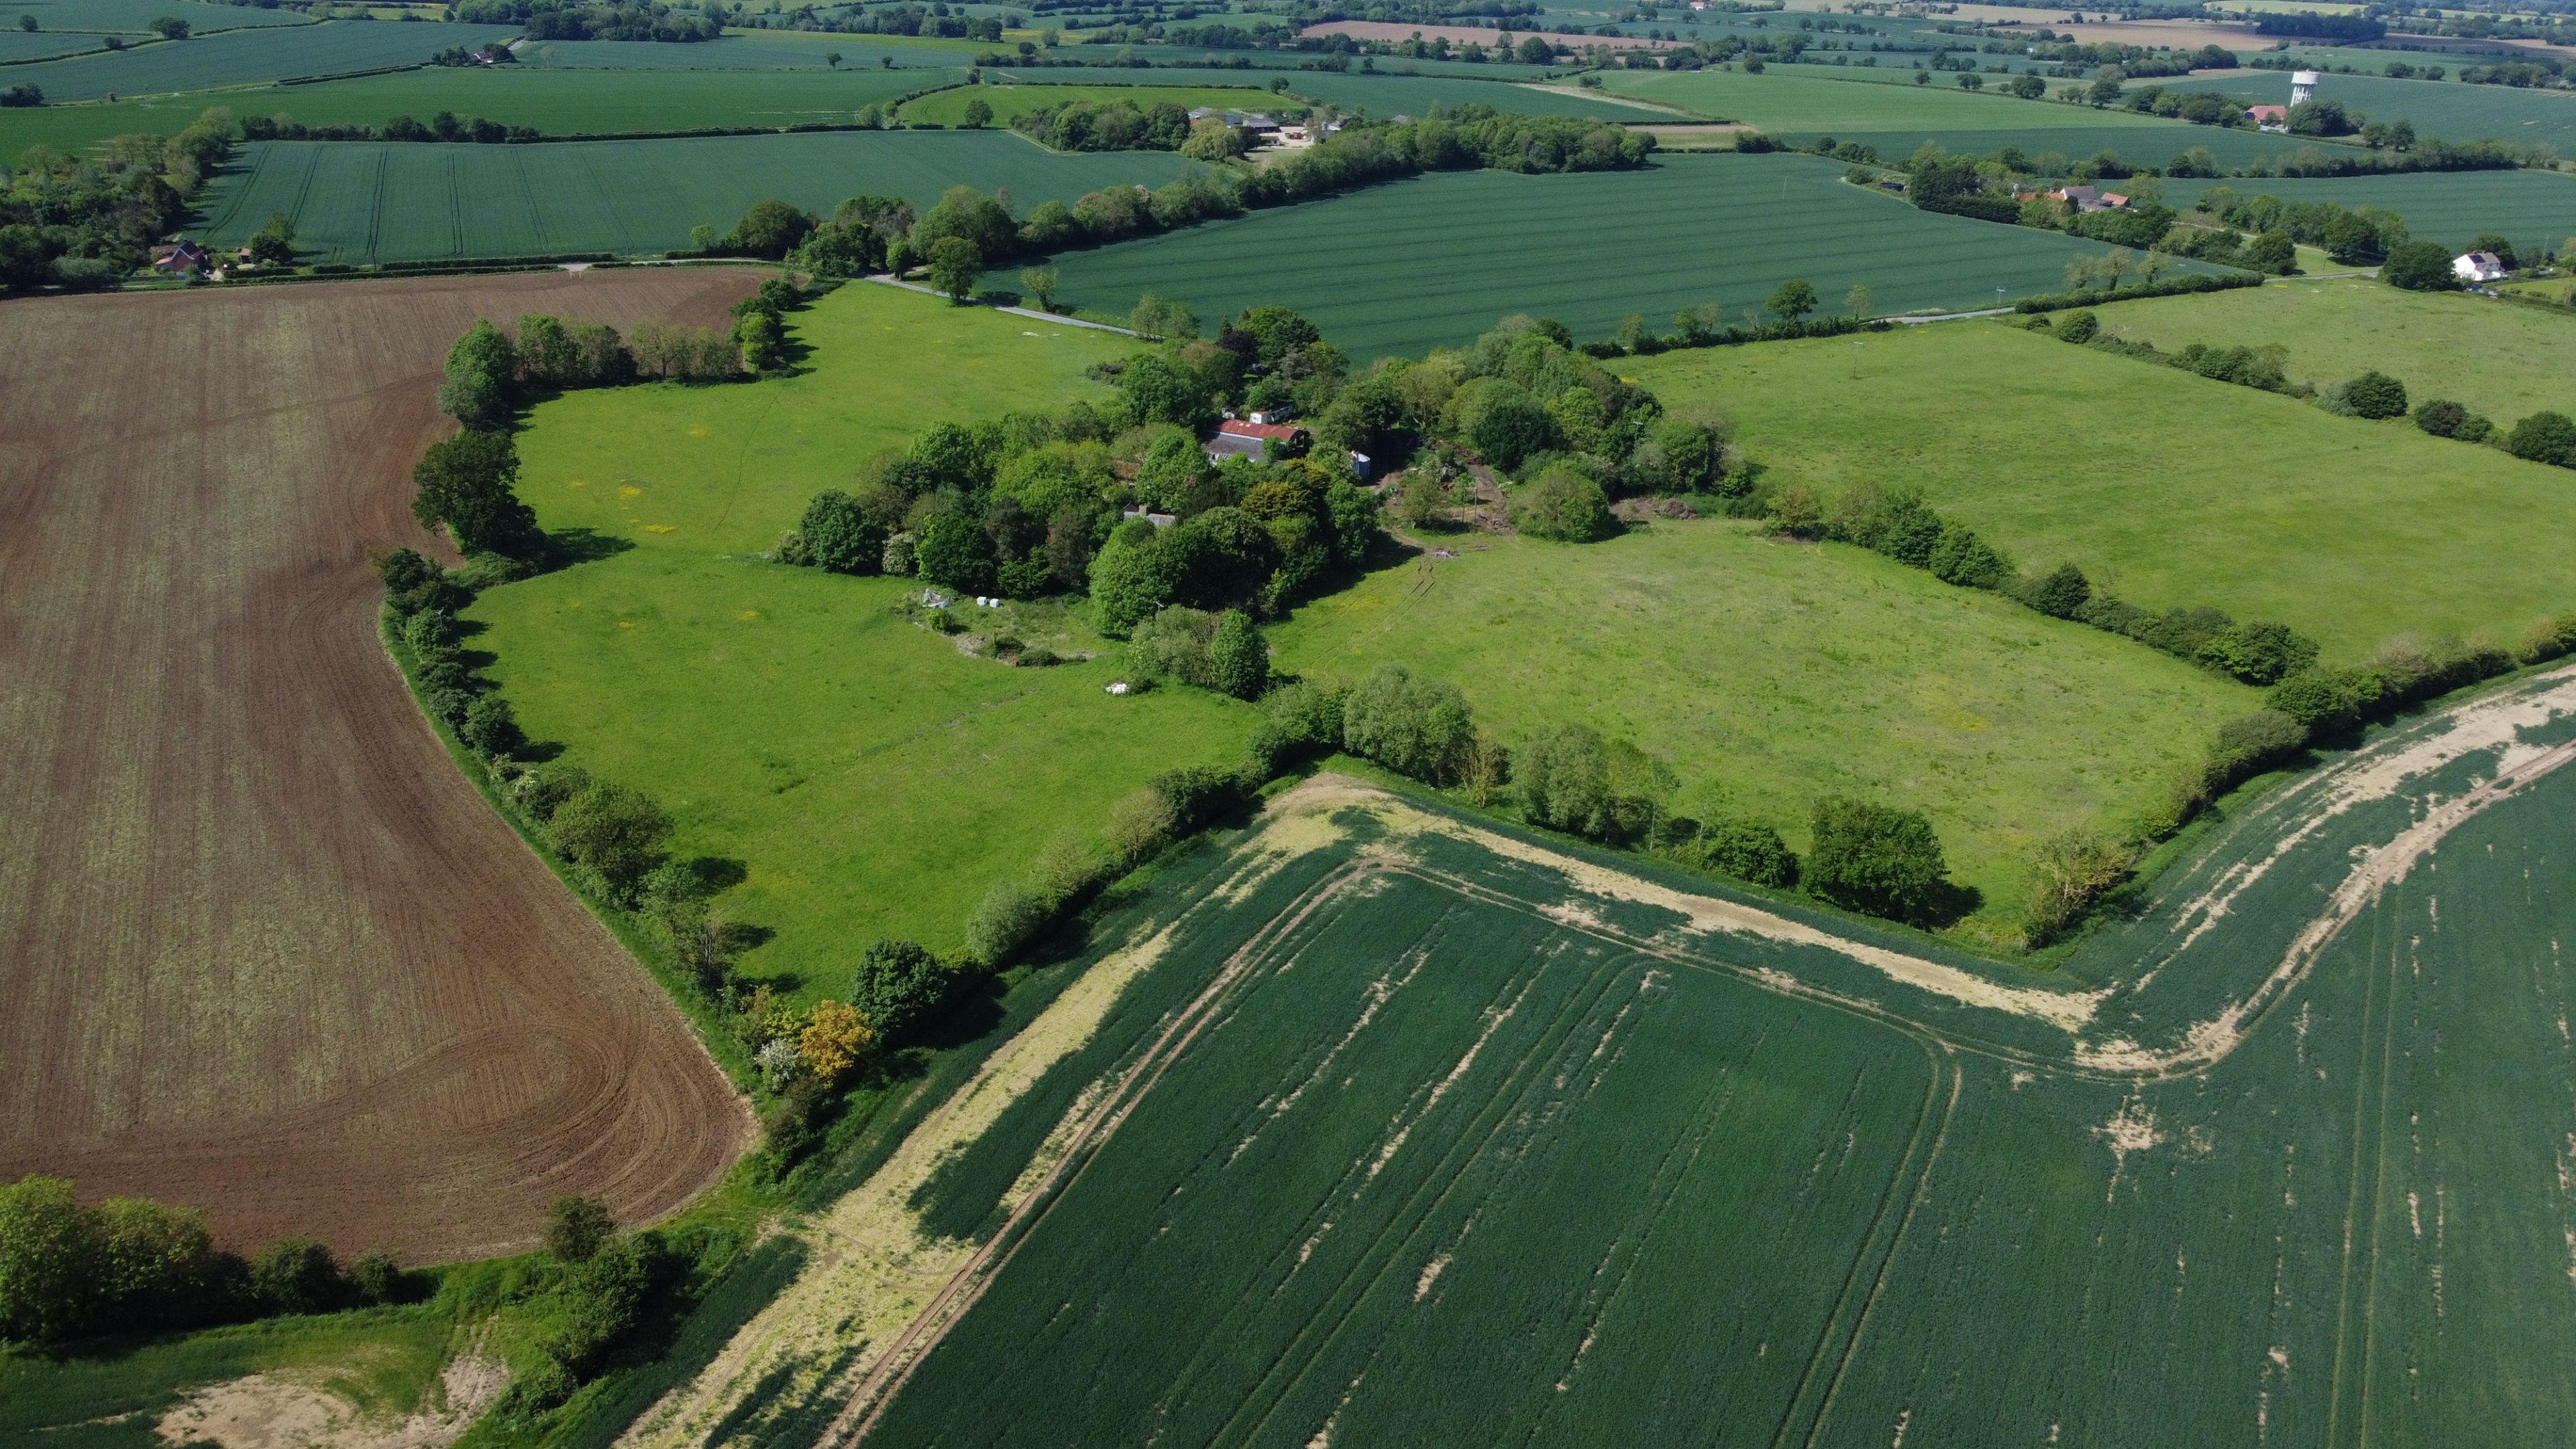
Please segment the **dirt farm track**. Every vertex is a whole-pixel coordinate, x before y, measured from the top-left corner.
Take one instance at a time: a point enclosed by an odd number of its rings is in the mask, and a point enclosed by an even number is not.
[[[34,1170],[74,1177],[84,1198],[137,1193],[203,1209],[219,1238],[238,1248],[307,1232],[346,1254],[383,1246],[412,1261],[483,1255],[532,1243],[548,1200],[592,1191],[629,1219],[663,1213],[715,1178],[749,1139],[750,1117],[657,987],[491,811],[443,752],[378,643],[370,552],[429,541],[408,515],[410,465],[447,428],[433,397],[447,344],[476,317],[545,312],[624,324],[649,315],[712,323],[757,280],[745,271],[651,269],[41,299],[0,305],[0,844],[0,1181]]]

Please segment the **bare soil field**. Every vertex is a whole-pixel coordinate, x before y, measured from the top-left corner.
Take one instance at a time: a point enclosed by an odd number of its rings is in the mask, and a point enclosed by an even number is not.
[[[594,1192],[631,1221],[666,1213],[718,1176],[750,1138],[749,1113],[654,983],[494,814],[447,757],[379,643],[370,552],[429,542],[408,514],[411,463],[452,425],[433,409],[444,349],[476,317],[540,311],[619,323],[660,315],[711,323],[758,279],[747,271],[640,269],[33,300],[8,304],[0,425],[0,943],[0,1180],[35,1170],[74,1177],[85,1198],[136,1193],[202,1208],[219,1238],[236,1247],[309,1232],[345,1253],[383,1246],[410,1262],[492,1254],[528,1245],[551,1198]]]

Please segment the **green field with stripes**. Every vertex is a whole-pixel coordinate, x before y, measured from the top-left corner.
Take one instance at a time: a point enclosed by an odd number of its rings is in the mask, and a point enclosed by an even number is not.
[[[697,224],[727,229],[755,202],[772,196],[826,214],[843,199],[866,194],[900,195],[925,208],[948,186],[1008,187],[1021,208],[1123,182],[1160,185],[1197,164],[1161,152],[1058,155],[1010,133],[838,133],[510,146],[407,143],[270,143],[249,145],[201,201],[208,239],[220,246],[238,246],[278,211],[294,222],[302,261],[350,263],[599,252],[653,254],[686,247]]]
[[[1145,290],[1186,301],[1207,319],[1268,302],[1298,307],[1354,355],[1418,354],[1436,345],[1464,345],[1510,312],[1555,317],[1582,338],[1610,335],[1631,312],[1663,330],[1677,308],[1716,304],[1734,321],[1760,312],[1773,289],[1793,276],[1809,280],[1833,312],[1854,285],[1868,285],[1876,313],[1993,307],[2000,298],[2063,289],[2068,262],[2109,248],[2045,230],[2004,227],[1916,210],[1896,198],[1842,181],[1843,165],[1802,155],[1664,155],[1645,171],[1529,176],[1488,171],[1436,175],[1059,258],[1065,299],[1098,311],[1124,313]]]

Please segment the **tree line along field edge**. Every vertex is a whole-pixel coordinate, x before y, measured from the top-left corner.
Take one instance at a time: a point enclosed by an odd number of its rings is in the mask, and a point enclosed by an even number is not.
[[[115,94],[211,90],[220,87],[422,64],[439,51],[458,45],[474,46],[512,37],[518,28],[508,26],[332,21],[303,26],[244,29],[180,41],[136,46],[120,52],[27,63],[6,69],[10,83],[37,85],[49,101],[91,101]]]

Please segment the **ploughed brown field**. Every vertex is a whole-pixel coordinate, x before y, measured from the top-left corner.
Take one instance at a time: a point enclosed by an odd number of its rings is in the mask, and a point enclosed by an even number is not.
[[[0,966],[0,1181],[34,1170],[75,1178],[84,1198],[137,1193],[201,1208],[220,1239],[239,1248],[310,1233],[346,1254],[381,1246],[411,1261],[485,1255],[530,1245],[550,1199],[593,1192],[629,1221],[664,1213],[716,1178],[749,1140],[749,1113],[650,978],[500,821],[444,753],[380,645],[370,553],[431,542],[408,515],[413,461],[452,426],[433,406],[445,348],[475,317],[544,312],[622,324],[657,315],[711,324],[758,280],[747,271],[658,268],[27,300],[0,311]]]

